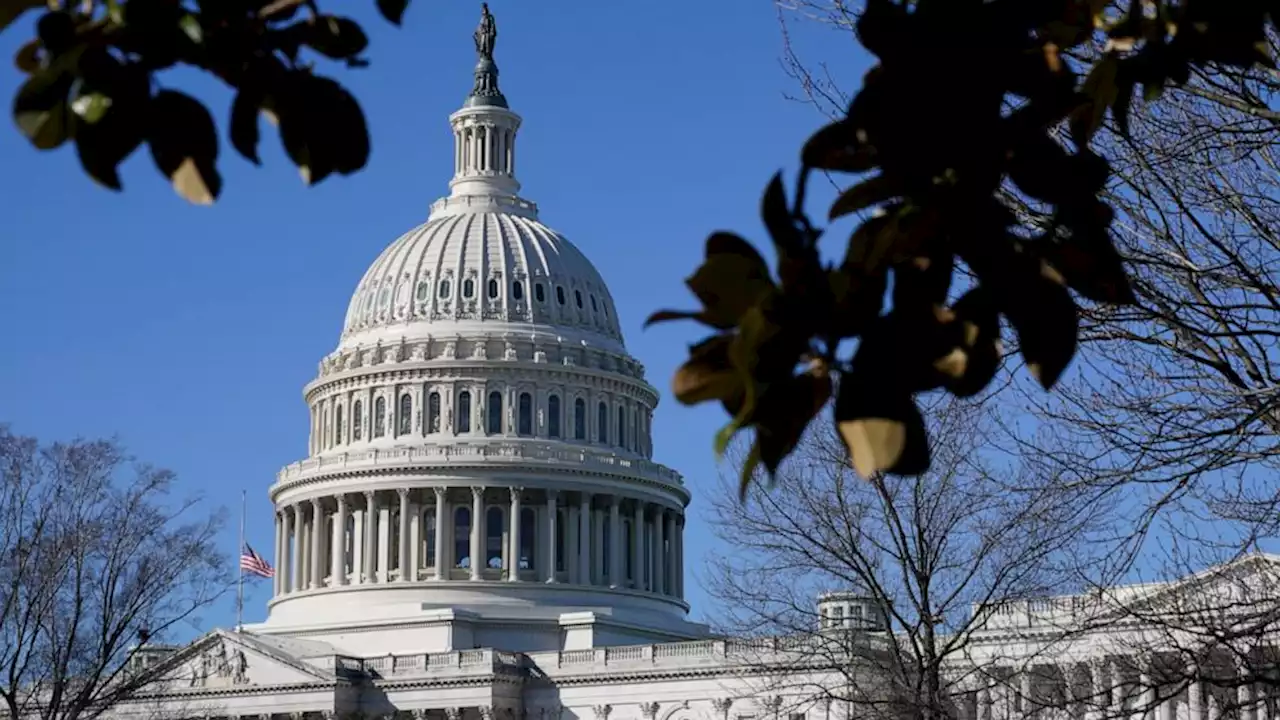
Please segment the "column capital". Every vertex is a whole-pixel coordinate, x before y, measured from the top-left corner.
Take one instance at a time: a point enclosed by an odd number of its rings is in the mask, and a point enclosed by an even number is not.
[[[339,493],[334,496],[337,504],[340,509],[345,509],[347,504],[346,493]]]
[[[615,494],[615,495],[610,496],[610,504],[611,508],[619,508],[623,499],[620,495]]]
[[[371,505],[375,494],[373,490],[364,490],[363,494],[366,500]]]
[[[549,489],[545,491],[548,500],[554,502],[558,497],[560,491],[553,489]]]
[[[396,491],[402,501],[406,498],[409,492],[409,489],[405,487],[397,487]]]
[[[482,486],[471,486],[471,491],[474,497],[478,499],[482,496],[486,488]]]
[[[523,494],[524,488],[522,487],[510,487],[509,490],[511,496],[514,501],[520,499],[522,492]]]
[[[321,497],[311,497],[310,502],[314,510],[318,511],[321,507]]]
[[[433,488],[433,490],[438,502],[441,501],[447,493],[447,488],[441,486],[437,486]]]

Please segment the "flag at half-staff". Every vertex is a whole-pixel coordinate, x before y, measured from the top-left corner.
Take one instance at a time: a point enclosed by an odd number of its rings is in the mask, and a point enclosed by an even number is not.
[[[252,548],[249,544],[245,543],[240,558],[240,568],[244,571],[257,576],[265,578],[273,578],[275,574],[274,568]]]

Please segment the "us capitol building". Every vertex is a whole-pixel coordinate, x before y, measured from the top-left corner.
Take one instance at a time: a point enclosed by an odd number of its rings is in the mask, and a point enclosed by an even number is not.
[[[447,720],[779,720],[836,720],[856,714],[839,697],[851,664],[874,666],[874,656],[894,641],[876,608],[848,593],[818,598],[822,623],[809,638],[724,639],[687,620],[683,540],[690,494],[678,473],[652,461],[651,421],[659,395],[625,347],[614,302],[601,276],[579,249],[539,220],[538,206],[518,195],[517,136],[521,121],[499,89],[493,18],[486,8],[475,37],[479,59],[472,92],[450,119],[455,149],[450,193],[432,204],[428,220],[391,243],[365,272],[350,302],[339,343],[304,392],[310,411],[309,457],[284,468],[269,492],[275,508],[275,576],[267,621],[234,631],[214,630],[186,647],[147,649],[135,661],[166,678],[110,716],[138,718],[228,718],[232,720],[313,720],[360,717]],[[1099,720],[1145,696],[1122,693],[1150,667],[1094,637],[1050,650],[1044,633],[1077,598],[1003,605],[972,641],[969,662],[995,668],[966,678],[955,715],[968,720],[993,720],[1031,713],[1030,698],[1055,694],[1106,699],[1071,716]],[[1213,720],[1222,692],[1194,685],[1160,701],[1152,720]],[[851,650],[842,660],[813,648],[834,632]],[[1163,585],[1126,590],[1141,598],[1171,591]],[[1273,567],[1272,557],[1243,560],[1242,568]],[[1251,720],[1269,720],[1266,701]]]

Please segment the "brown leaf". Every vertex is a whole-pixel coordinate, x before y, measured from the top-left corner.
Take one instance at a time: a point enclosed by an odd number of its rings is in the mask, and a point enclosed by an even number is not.
[[[1108,54],[1095,64],[1086,78],[1081,88],[1081,93],[1085,101],[1071,114],[1070,123],[1072,138],[1079,148],[1085,148],[1102,124],[1107,108],[1114,104],[1119,90],[1117,83],[1117,75],[1119,67],[1119,58],[1113,54]]]
[[[221,179],[216,169],[218,150],[218,137],[212,117],[200,102],[178,91],[164,90],[156,94],[151,104],[149,129],[147,140],[155,164],[172,182],[179,195],[196,204],[207,205],[216,200],[221,188]]]
[[[690,348],[690,357],[674,374],[672,389],[676,400],[686,405],[694,405],[706,401],[726,398],[741,391],[741,382],[730,361],[729,352],[732,336],[715,334]]]
[[[960,344],[934,365],[945,378],[944,386],[957,397],[970,397],[982,391],[992,380],[999,367],[1002,353],[998,312],[987,288],[979,286],[965,293],[952,308],[959,331]]]
[[[14,57],[14,66],[23,73],[30,74],[37,72],[40,68],[40,44],[38,39],[32,39],[20,47]]]
[[[703,314],[713,327],[724,329],[736,326],[747,311],[775,289],[765,261],[751,245],[741,238],[730,233],[716,232],[707,239],[705,262],[686,280],[686,284],[702,303],[705,309]]]

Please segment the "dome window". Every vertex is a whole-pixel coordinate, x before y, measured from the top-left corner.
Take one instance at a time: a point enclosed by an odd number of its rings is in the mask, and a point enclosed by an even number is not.
[[[558,304],[563,306],[566,302],[566,300],[563,286],[556,286],[556,295]]]
[[[574,403],[574,438],[577,440],[586,440],[586,427],[587,423],[586,404],[582,398],[577,398]]]
[[[535,293],[535,297],[536,301],[540,303],[545,302],[545,297],[543,285],[540,283],[536,283],[534,287]]]
[[[523,284],[519,281],[514,281],[512,284],[512,297],[518,301],[523,299]]]
[[[574,292],[576,305],[578,309],[584,309],[584,303],[582,295],[580,290],[575,290]]]
[[[525,436],[529,436],[533,434],[532,412],[532,396],[528,393],[522,393],[519,398],[518,434]]]
[[[419,301],[423,301],[427,298],[429,290],[429,283],[423,281],[418,283],[416,291],[416,299]]]
[[[429,435],[440,432],[441,400],[439,392],[431,392],[428,397],[428,418],[426,431]]]
[[[439,287],[439,297],[442,299],[446,299],[449,297],[451,288],[450,287],[450,282],[447,280],[441,280]]]
[[[475,292],[474,279],[468,278],[464,280],[463,289],[463,296],[468,299],[474,297]]]
[[[590,295],[590,301],[591,307],[593,312],[597,312],[598,310],[596,299],[594,295]]]
[[[560,398],[556,395],[551,395],[548,400],[547,424],[549,437],[555,438],[559,438],[561,434],[561,419]]]
[[[385,433],[386,405],[384,397],[379,397],[375,400],[374,409],[373,438],[382,437]]]
[[[456,432],[461,433],[466,433],[471,431],[471,395],[469,391],[463,391],[458,395],[457,406],[457,425]]]
[[[353,407],[351,418],[351,423],[353,438],[355,440],[362,440],[363,402],[360,400],[356,400]]]
[[[378,303],[380,307],[384,308],[388,306],[390,302],[390,287],[384,287],[380,293]]]
[[[497,280],[493,278],[489,278],[487,285],[487,292],[488,298],[493,299],[498,298],[499,292],[499,285]]]
[[[502,431],[502,410],[503,402],[501,393],[497,391],[491,391],[488,396],[487,421],[487,430],[489,434],[500,434]]]

